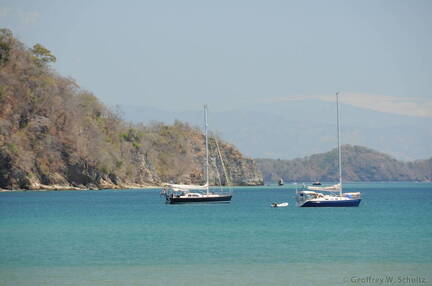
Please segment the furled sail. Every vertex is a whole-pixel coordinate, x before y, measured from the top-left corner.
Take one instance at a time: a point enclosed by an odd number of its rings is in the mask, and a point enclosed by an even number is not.
[[[315,191],[327,191],[332,192],[341,190],[340,189],[340,184],[336,184],[336,185],[324,187],[310,186],[307,187],[308,190]]]
[[[206,190],[208,189],[208,185],[206,184],[202,186],[203,185],[193,185],[175,184],[166,184],[166,187],[173,190],[174,191],[181,191],[198,190]]]

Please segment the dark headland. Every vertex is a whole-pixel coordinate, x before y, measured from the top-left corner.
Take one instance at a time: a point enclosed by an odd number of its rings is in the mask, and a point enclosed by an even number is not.
[[[73,79],[61,76],[49,66],[56,61],[55,56],[42,45],[36,44],[30,49],[12,35],[9,29],[0,29],[0,189],[33,189],[101,189],[140,188],[152,186],[159,186],[164,182],[187,183],[200,183],[204,182],[202,166],[204,159],[204,138],[200,129],[179,121],[171,125],[156,123],[148,125],[126,123],[118,111],[114,111],[103,104],[91,92],[81,89]],[[238,185],[263,185],[263,180],[254,160],[244,157],[236,147],[219,139],[219,144],[233,184]],[[210,173],[211,182],[216,184],[217,176],[214,171]],[[210,139],[210,149],[215,149],[215,139]]]

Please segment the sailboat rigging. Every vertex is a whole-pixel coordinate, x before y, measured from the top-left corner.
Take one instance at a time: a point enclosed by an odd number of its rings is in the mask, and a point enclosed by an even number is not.
[[[222,189],[217,192],[209,189],[209,157],[208,124],[208,120],[207,116],[208,110],[207,105],[204,105],[204,124],[205,146],[205,185],[193,185],[171,184],[166,184],[162,192],[166,199],[166,202],[170,204],[204,202],[225,202],[230,203],[232,196],[232,192],[224,192]],[[222,168],[226,179],[227,184],[229,184],[229,180],[218,144],[216,138],[215,141],[220,159]],[[218,175],[220,181],[219,171],[216,168]]]
[[[302,190],[298,191],[296,189],[296,195],[297,205],[300,207],[358,207],[361,201],[361,196],[360,192],[350,193],[343,193],[342,176],[341,145],[340,147],[339,103],[339,93],[336,93],[337,117],[337,132],[338,154],[339,176],[339,183],[332,186],[325,187],[316,185],[307,187],[305,185]],[[329,192],[325,194],[321,192]]]

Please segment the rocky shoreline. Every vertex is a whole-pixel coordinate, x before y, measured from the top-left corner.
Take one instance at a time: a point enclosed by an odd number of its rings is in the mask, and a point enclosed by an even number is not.
[[[0,192],[12,192],[35,191],[43,192],[48,191],[78,191],[101,190],[116,190],[139,189],[152,189],[163,188],[164,184],[159,185],[143,184],[126,184],[116,185],[112,184],[101,187],[94,186],[90,187],[84,187],[86,186],[78,187],[67,185],[61,185],[55,184],[51,185],[37,184],[32,184],[31,188],[25,189],[1,189],[0,187]],[[251,182],[249,183],[243,183],[239,185],[235,185],[234,187],[239,186],[261,186],[264,185],[256,182]]]
[[[33,188],[25,189],[0,189],[0,192],[11,192],[34,191],[38,191],[42,192],[47,191],[78,191],[101,190],[114,190],[135,189],[149,189],[162,188],[162,186],[152,185],[124,185],[108,187],[104,188],[92,187],[78,187],[63,185],[45,185],[41,184],[38,186]]]

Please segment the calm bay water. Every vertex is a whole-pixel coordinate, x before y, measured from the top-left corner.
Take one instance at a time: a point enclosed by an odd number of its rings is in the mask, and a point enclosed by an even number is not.
[[[432,285],[432,184],[396,183],[347,184],[346,191],[362,191],[363,200],[359,208],[296,208],[294,198],[295,186],[242,188],[236,188],[231,204],[166,205],[156,189],[152,190],[34,192],[0,192],[0,285],[312,285],[380,285],[374,282],[359,279],[393,277],[398,285]],[[271,202],[290,202],[287,208],[270,208]],[[406,283],[401,278],[423,278],[426,283]]]

